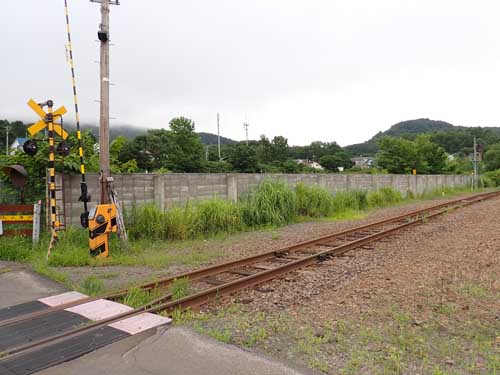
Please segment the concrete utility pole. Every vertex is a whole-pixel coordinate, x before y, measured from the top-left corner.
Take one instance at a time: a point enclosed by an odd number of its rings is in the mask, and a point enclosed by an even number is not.
[[[473,160],[473,183],[474,189],[477,189],[478,187],[478,169],[477,150],[477,142],[476,137],[474,137],[474,141]]]
[[[220,116],[218,112],[217,114],[217,128],[218,146],[218,158],[220,162],[221,160],[221,151],[220,134]]]
[[[109,147],[109,65],[109,16],[110,10],[109,5],[119,5],[119,0],[90,0],[91,2],[100,3],[101,21],[98,32],[98,38],[100,42],[100,117],[99,140],[99,152],[101,176],[100,192],[102,204],[110,203],[109,180],[111,176],[110,170]]]
[[[246,135],[246,144],[248,147],[248,130],[249,124],[245,122],[243,125],[245,129]]]
[[[9,155],[9,135],[10,127],[6,125],[5,129],[6,133],[6,155]]]

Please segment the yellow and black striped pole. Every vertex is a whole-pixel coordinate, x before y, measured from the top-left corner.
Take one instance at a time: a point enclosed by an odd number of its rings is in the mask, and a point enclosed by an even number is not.
[[[88,203],[90,200],[90,196],[88,195],[88,191],[85,174],[85,168],[82,136],[80,126],[80,119],[79,115],[77,94],[75,72],[73,58],[72,42],[71,38],[68,5],[67,0],[64,0],[67,31],[68,49],[69,63],[71,70],[73,95],[75,112],[78,145],[78,149],[80,161],[80,165],[81,181],[80,186],[81,193],[79,200],[83,202],[84,207],[84,211],[80,216],[81,224],[84,228],[88,227]]]
[[[53,246],[57,240],[59,223],[57,220],[56,205],[56,192],[55,169],[55,158],[54,135],[54,127],[53,104],[53,100],[47,100],[46,104],[48,108],[47,114],[45,120],[47,124],[48,130],[49,156],[48,168],[49,174],[49,179],[48,184],[49,192],[50,222],[52,234],[47,256],[48,257]]]

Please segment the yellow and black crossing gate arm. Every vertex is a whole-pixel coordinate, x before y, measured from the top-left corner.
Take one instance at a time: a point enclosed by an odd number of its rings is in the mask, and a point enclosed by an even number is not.
[[[88,203],[91,198],[88,193],[88,189],[86,181],[83,145],[83,141],[80,126],[80,120],[78,104],[75,73],[73,57],[73,52],[70,28],[68,3],[67,0],[64,0],[67,31],[67,37],[68,45],[67,45],[70,69],[71,69],[72,83],[73,96],[75,112],[78,146],[78,150],[80,161],[80,168],[81,180],[80,187],[81,193],[79,200],[84,204],[84,212],[81,214],[80,219],[82,227],[87,228],[88,226]]]

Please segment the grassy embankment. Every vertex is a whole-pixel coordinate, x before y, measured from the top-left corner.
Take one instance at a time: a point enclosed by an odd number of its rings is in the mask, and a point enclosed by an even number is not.
[[[96,260],[89,256],[87,231],[70,227],[62,235],[49,260],[44,259],[49,240],[46,232],[37,246],[32,247],[30,239],[20,237],[16,238],[0,238],[0,259],[30,263],[34,270],[59,282],[68,283],[67,275],[54,267],[119,265],[126,266],[144,266],[154,268],[164,268],[174,264],[192,266],[204,263],[224,254],[219,248],[203,246],[207,238],[227,238],[234,233],[263,229],[268,230],[296,222],[316,220],[333,220],[362,218],[370,209],[444,196],[450,197],[468,190],[447,189],[429,193],[423,196],[403,198],[401,194],[390,188],[384,188],[374,192],[357,191],[341,192],[333,195],[324,188],[300,184],[293,188],[281,182],[265,181],[249,195],[236,203],[215,198],[195,204],[188,204],[163,210],[152,204],[133,207],[125,212],[126,224],[130,238],[129,247],[122,246],[115,237],[111,239],[112,257],[106,260]],[[69,285],[91,293],[102,290],[102,286],[95,277],[91,277],[79,286]]]

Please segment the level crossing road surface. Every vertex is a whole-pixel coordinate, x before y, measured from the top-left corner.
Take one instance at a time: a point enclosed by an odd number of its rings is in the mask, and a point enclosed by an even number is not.
[[[243,374],[284,375],[317,374],[313,371],[290,366],[253,352],[247,351],[232,345],[221,343],[182,327],[173,327],[166,321],[153,321],[151,329],[135,331],[128,328],[128,332],[124,332],[122,326],[105,327],[106,333],[98,337],[110,339],[100,342],[94,338],[80,341],[75,346],[85,353],[85,349],[97,345],[111,343],[92,352],[62,364],[37,372],[42,375],[99,374],[121,375],[182,374],[204,375],[219,374]],[[75,292],[69,292],[63,287],[38,275],[22,265],[6,262],[0,262],[0,308],[5,313],[16,315],[16,309],[40,309],[43,304],[50,304],[58,300],[58,296],[73,297],[79,295]],[[100,303],[89,308],[58,312],[55,320],[46,319],[46,324],[68,325],[72,326],[82,324],[87,319],[93,320],[101,318]],[[9,347],[9,341],[17,340],[21,343],[44,334],[43,328],[32,327],[33,322],[24,322],[16,336],[15,326],[2,328],[15,331],[9,332],[10,338],[0,338],[0,344]],[[110,309],[118,309],[123,308],[112,302],[104,307]],[[38,353],[27,360],[36,362],[36,357],[45,355]],[[17,373],[4,368],[5,374],[16,375]]]

